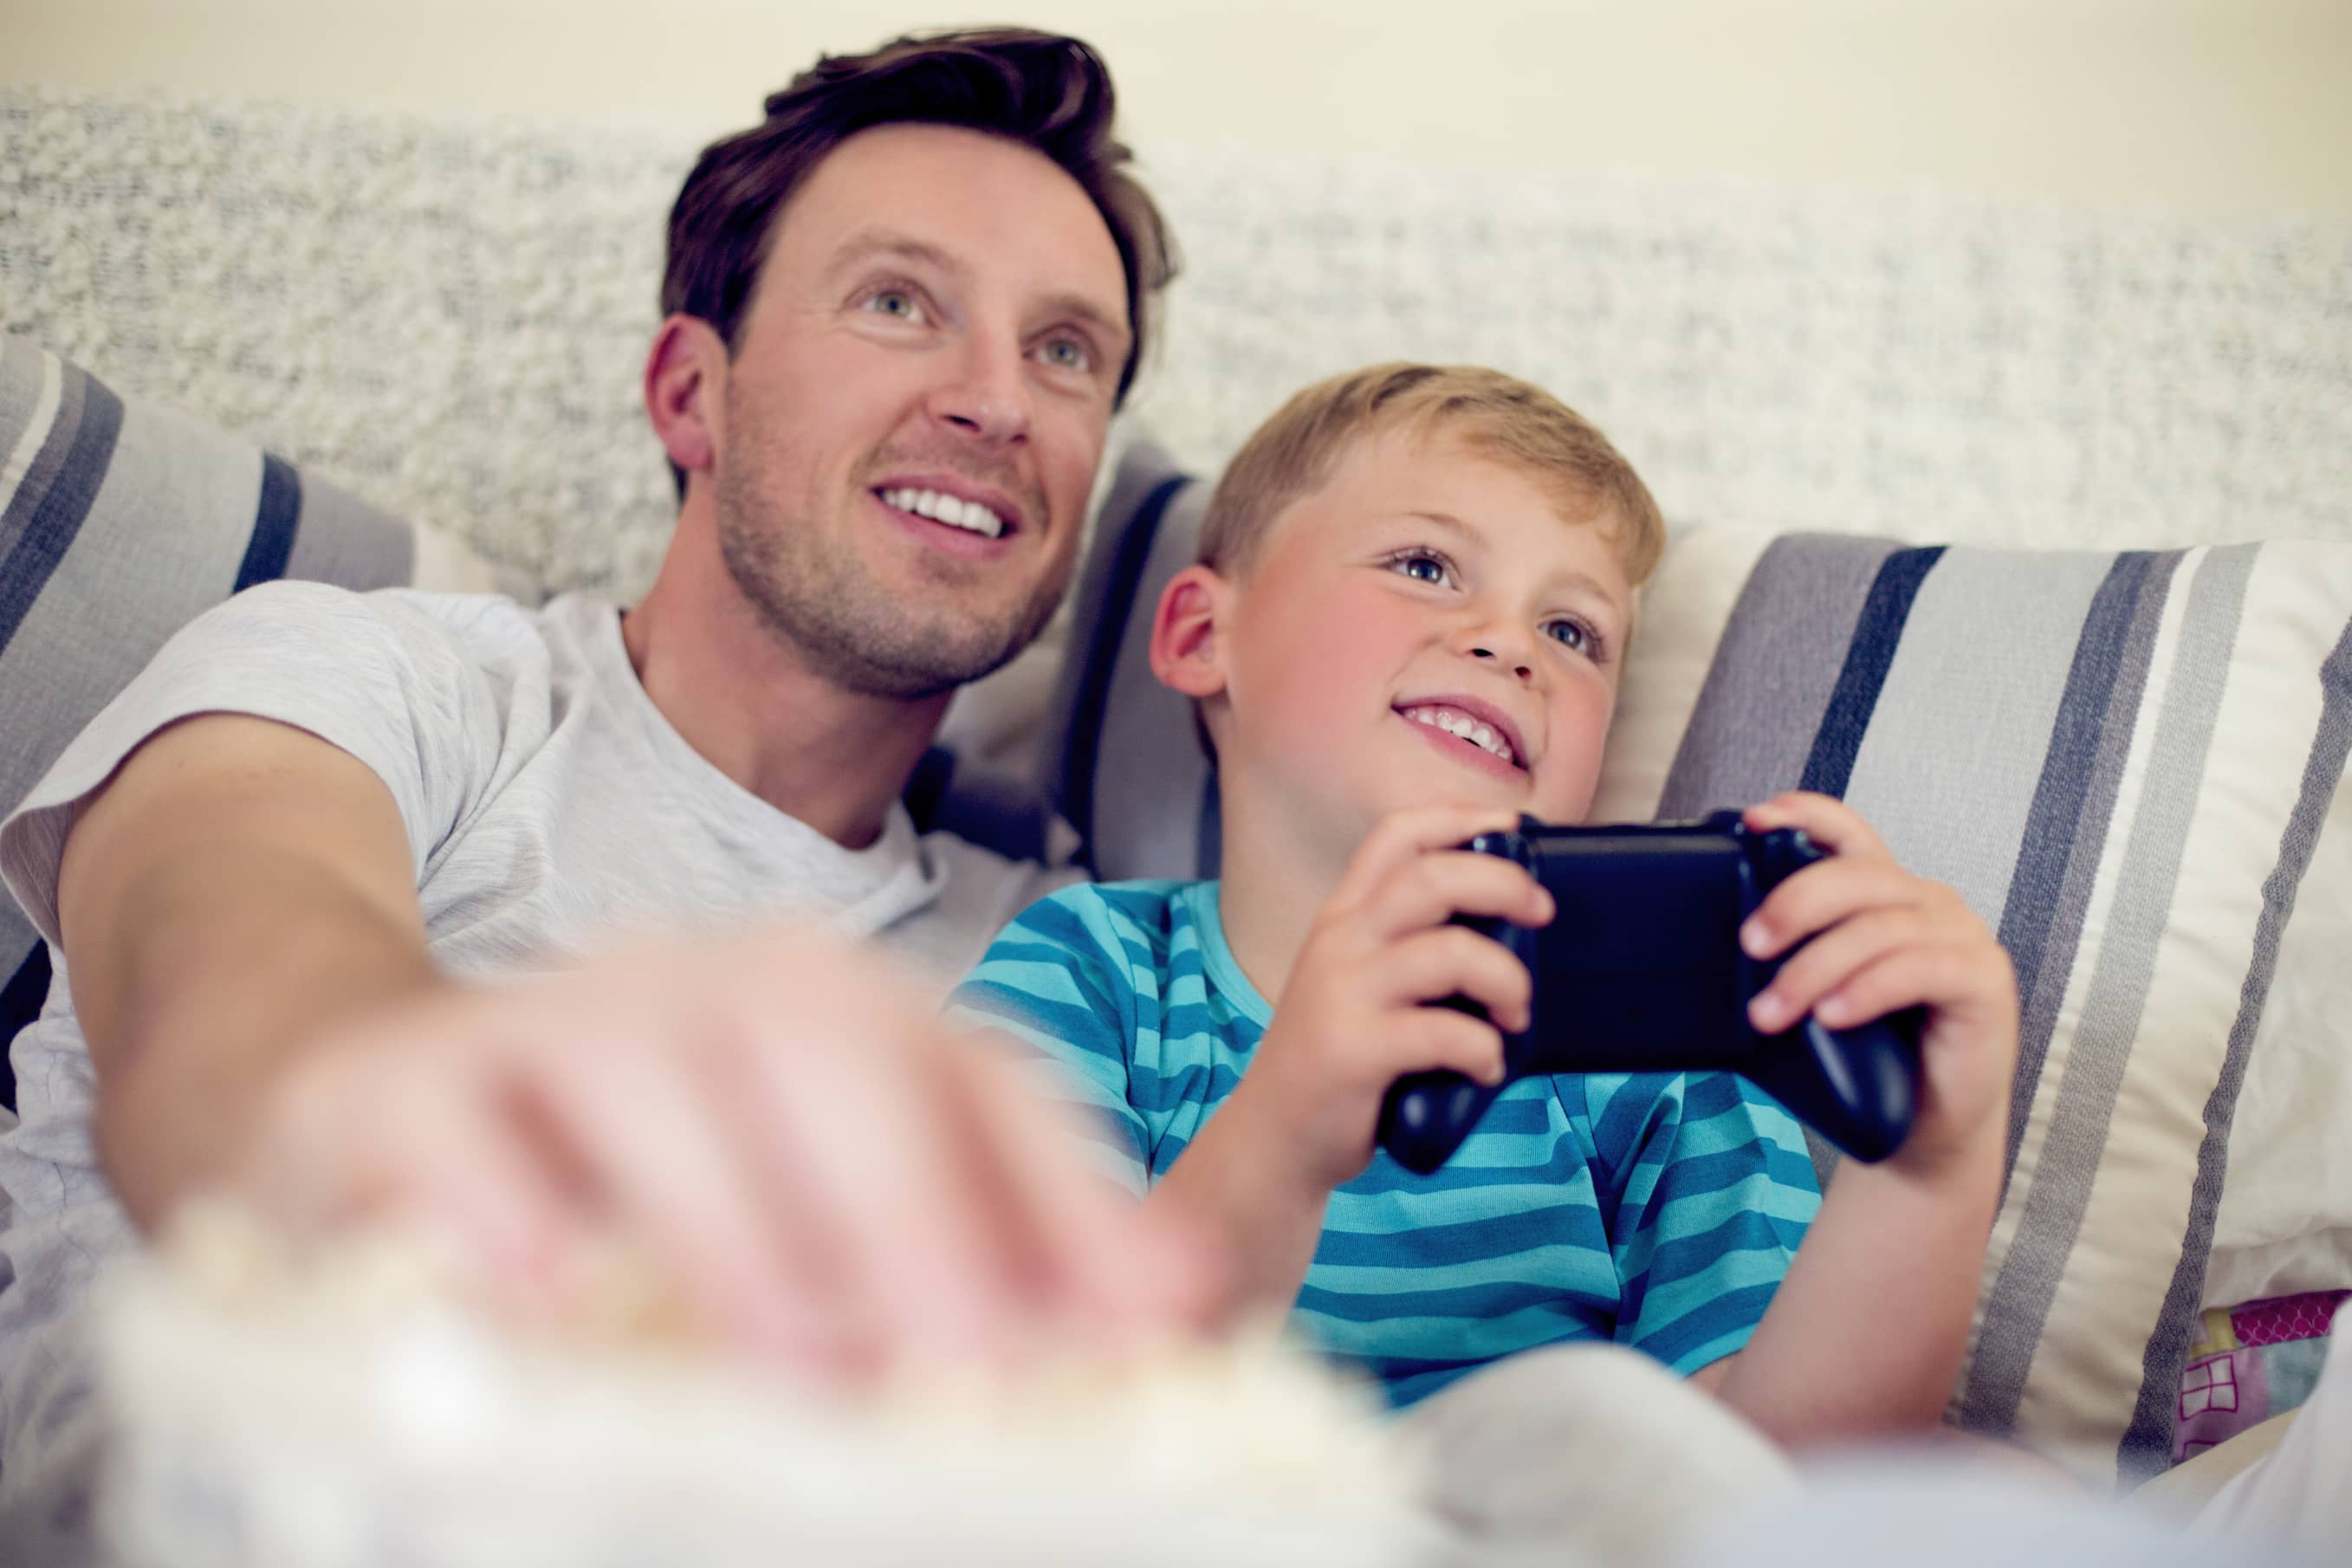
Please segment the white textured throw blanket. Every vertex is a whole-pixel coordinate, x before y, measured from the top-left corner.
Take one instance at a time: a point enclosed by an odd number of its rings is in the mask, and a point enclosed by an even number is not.
[[[1216,464],[1279,399],[1308,378],[1381,358],[1483,361],[1541,381],[1605,426],[1645,472],[1674,519],[1872,531],[1959,542],[2151,546],[2294,534],[2352,538],[2352,230],[2312,225],[2205,223],[1917,196],[1320,163],[1268,151],[1155,145],[1143,151],[1187,261],[1135,411],[1191,462]],[[696,141],[659,132],[63,96],[0,90],[0,329],[27,334],[117,383],[210,416],[556,588],[641,583],[667,535],[670,482],[637,407],[638,367],[655,317],[663,220]]]

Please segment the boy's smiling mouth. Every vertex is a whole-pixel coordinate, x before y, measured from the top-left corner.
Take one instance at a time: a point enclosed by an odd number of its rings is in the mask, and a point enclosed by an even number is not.
[[[1406,721],[1454,737],[1493,758],[1515,772],[1525,772],[1524,748],[1507,718],[1482,704],[1461,699],[1440,699],[1399,703],[1393,710]]]

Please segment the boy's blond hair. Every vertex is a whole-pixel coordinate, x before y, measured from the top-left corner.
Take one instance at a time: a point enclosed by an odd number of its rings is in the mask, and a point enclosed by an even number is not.
[[[1400,429],[1423,437],[1450,435],[1482,455],[1517,470],[1554,495],[1566,516],[1603,519],[1630,583],[1638,585],[1651,574],[1664,550],[1664,526],[1659,509],[1640,476],[1597,428],[1542,389],[1496,371],[1476,366],[1439,366],[1399,362],[1374,365],[1311,384],[1295,395],[1255,432],[1225,469],[1209,502],[1199,546],[1202,563],[1228,576],[1246,574],[1277,515],[1327,479],[1347,449],[1358,440]]]

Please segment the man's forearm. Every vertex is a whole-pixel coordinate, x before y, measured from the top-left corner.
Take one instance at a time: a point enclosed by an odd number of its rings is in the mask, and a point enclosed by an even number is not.
[[[97,1132],[105,1166],[129,1212],[144,1227],[156,1224],[176,1201],[222,1175],[241,1147],[255,1107],[289,1054],[320,1032],[436,984],[420,932],[365,897],[331,868],[247,840],[180,855],[143,870],[113,901],[117,928],[83,943],[68,974],[100,1071]]]
[[[1724,1379],[1721,1396],[1777,1440],[1792,1446],[1930,1426],[1944,1409],[1964,1351],[1999,1186],[2000,1149],[1996,1142],[1930,1176],[1847,1162],[1839,1165],[1818,1217],[1751,1340]]]

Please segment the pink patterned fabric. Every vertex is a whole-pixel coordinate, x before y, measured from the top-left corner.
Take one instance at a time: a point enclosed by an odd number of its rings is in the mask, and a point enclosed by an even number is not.
[[[2230,1321],[2240,1342],[2246,1347],[2261,1347],[2292,1341],[2325,1338],[2338,1307],[2350,1292],[2311,1292],[2250,1302],[2230,1310]]]
[[[2352,1292],[2338,1290],[2260,1300],[2231,1308],[2210,1310],[2202,1315],[2203,1338],[2193,1348],[2181,1382],[2173,1458],[2176,1464],[2301,1404],[2308,1397],[2326,1353],[2326,1342],[2337,1310]]]

